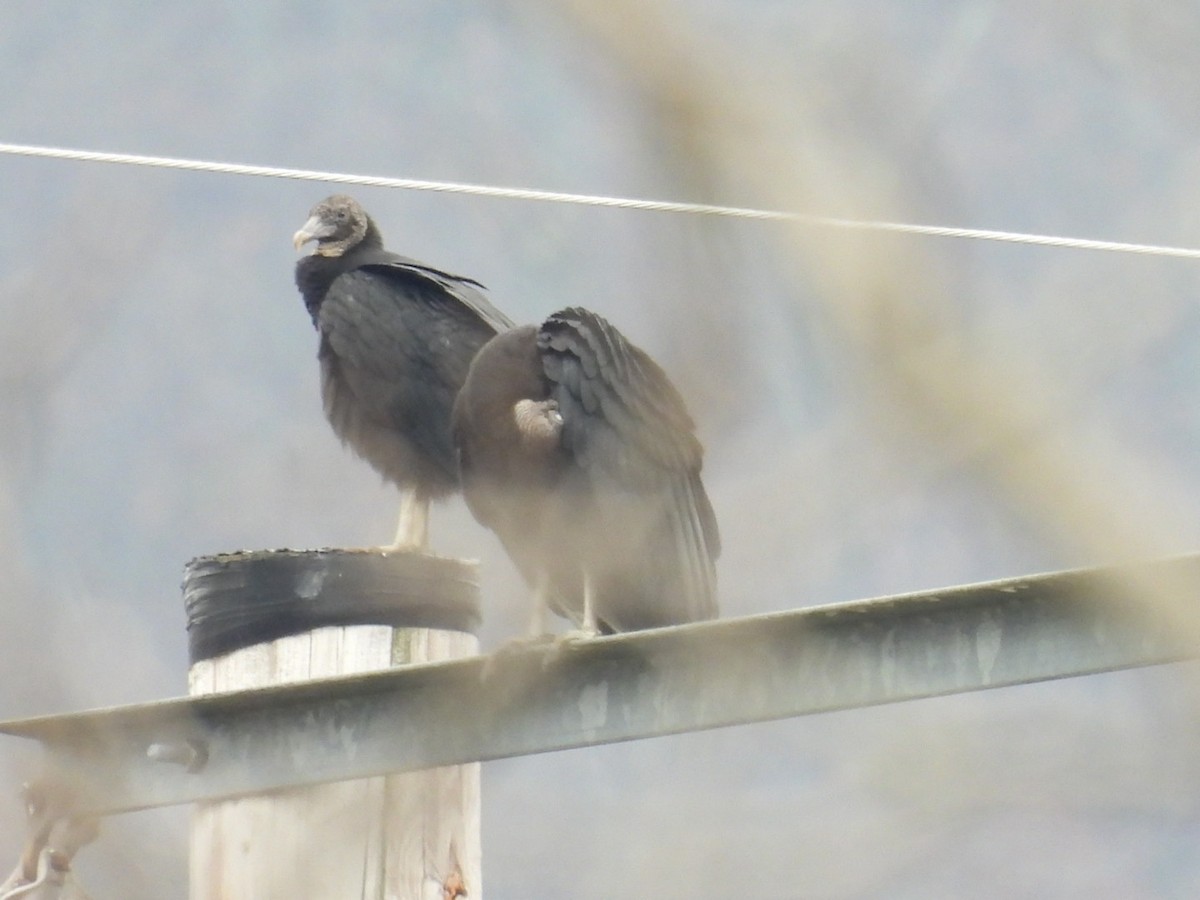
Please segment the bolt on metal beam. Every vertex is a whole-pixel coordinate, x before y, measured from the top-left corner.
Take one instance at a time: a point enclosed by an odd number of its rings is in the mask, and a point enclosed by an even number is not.
[[[1063,572],[595,639],[569,644],[518,645],[493,655],[265,689],[0,723],[0,732],[41,740],[52,772],[72,782],[86,810],[105,813],[203,800],[478,760],[503,758],[1171,662],[1200,656],[1200,650],[1175,629],[1140,612],[1147,606],[1131,593],[1149,582],[1200,596],[1200,554],[1139,565]]]

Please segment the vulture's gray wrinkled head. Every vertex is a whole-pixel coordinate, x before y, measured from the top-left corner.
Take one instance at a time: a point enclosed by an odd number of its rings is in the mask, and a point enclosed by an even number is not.
[[[378,234],[373,222],[359,203],[348,195],[333,195],[315,205],[310,212],[308,220],[293,236],[294,245],[298,251],[307,243],[315,241],[316,246],[312,253],[330,257],[338,257],[359,244],[371,234],[378,243]]]

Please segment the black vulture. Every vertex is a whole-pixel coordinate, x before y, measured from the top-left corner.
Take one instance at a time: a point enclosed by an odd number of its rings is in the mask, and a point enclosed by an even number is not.
[[[450,433],[451,408],[475,354],[489,339],[513,324],[479,292],[482,285],[385,250],[379,229],[355,199],[336,194],[318,203],[294,238],[296,248],[315,240],[315,250],[298,261],[294,278],[320,337],[318,353],[324,411],[337,436],[403,492],[400,520],[392,549],[426,549],[429,503],[459,489],[458,470]]]
[[[570,619],[586,634],[622,632],[708,619],[717,616],[715,562],[720,550],[715,516],[701,480],[702,450],[682,398],[659,366],[599,315],[576,307],[554,313],[539,326],[514,327],[492,339],[477,355],[455,405],[453,430],[466,502],[479,522],[494,531],[535,594],[533,633],[544,632],[546,608]]]

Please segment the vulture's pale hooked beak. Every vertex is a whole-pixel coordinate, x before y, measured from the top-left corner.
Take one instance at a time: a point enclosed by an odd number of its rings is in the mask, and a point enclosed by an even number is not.
[[[317,241],[332,234],[333,228],[324,222],[317,216],[312,216],[293,236],[293,245],[299,252],[305,244],[311,241]]]

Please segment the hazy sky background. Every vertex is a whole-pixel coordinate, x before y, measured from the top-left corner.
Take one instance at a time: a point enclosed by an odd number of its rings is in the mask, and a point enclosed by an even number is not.
[[[314,332],[292,283],[292,234],[328,185],[0,156],[0,558],[7,572],[0,609],[0,718],[182,695],[187,664],[179,575],[189,557],[240,548],[362,546],[391,539],[397,496],[335,440],[320,411]],[[1184,898],[1200,891],[1196,710],[1180,667],[1061,682],[485,765],[484,868],[487,897]],[[575,303],[597,309],[664,364],[686,397],[707,448],[706,475],[725,541],[719,569],[723,614],[742,615],[1103,562],[1087,543],[980,476],[971,459],[906,421],[876,358],[842,339],[815,259],[800,280],[770,224],[380,189],[354,189],[394,250],[483,281],[496,305],[523,322]],[[601,44],[546,3],[421,3],[34,3],[0,3],[0,141],[615,195],[767,205],[732,173],[678,157],[672,127]],[[818,196],[852,195],[862,217],[1199,247],[1200,9],[1189,3],[1082,2],[707,2],[671,5],[673,21],[773,113],[763,154],[786,148]],[[886,278],[929,277],[951,328],[938,336],[999,371],[1023,373],[1022,391],[1053,410],[1029,441],[1057,441],[1155,515],[1143,542],[1164,553],[1200,548],[1200,322],[1195,261],[911,238],[908,266]],[[180,810],[116,818],[78,860],[82,879],[97,900],[186,897],[186,815]],[[495,542],[455,501],[434,511],[434,549],[483,561],[486,649],[524,627],[527,594]],[[7,867],[20,847],[17,789],[33,757],[16,741],[0,743],[0,860]],[[880,333],[903,332],[907,323],[879,320]]]

